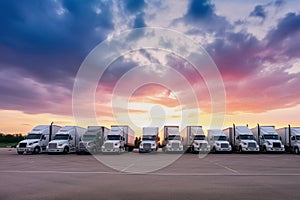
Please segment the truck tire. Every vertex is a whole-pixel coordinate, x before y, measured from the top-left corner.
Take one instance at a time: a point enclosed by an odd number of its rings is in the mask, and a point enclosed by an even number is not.
[[[266,153],[267,153],[267,151],[266,146],[263,146],[263,152]]]
[[[39,154],[40,152],[40,147],[35,147],[33,151],[33,154]]]
[[[216,153],[216,148],[214,147],[213,146],[212,153]]]
[[[68,154],[69,152],[69,148],[67,147],[65,147],[63,151],[64,154]]]
[[[299,154],[299,148],[297,147],[296,146],[294,150],[295,154]]]
[[[243,153],[242,147],[240,145],[239,148],[239,153]]]

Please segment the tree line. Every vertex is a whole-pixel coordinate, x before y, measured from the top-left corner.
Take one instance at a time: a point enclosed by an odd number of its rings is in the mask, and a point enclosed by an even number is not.
[[[22,140],[25,139],[23,138],[25,137],[20,134],[6,134],[0,133],[0,143],[17,143]]]

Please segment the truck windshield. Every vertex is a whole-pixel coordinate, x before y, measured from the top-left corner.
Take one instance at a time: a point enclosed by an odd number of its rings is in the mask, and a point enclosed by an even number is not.
[[[96,139],[96,135],[83,135],[82,140],[85,141],[91,141]]]
[[[179,135],[169,135],[168,138],[168,140],[181,140]]]
[[[57,134],[56,136],[55,134],[54,140],[68,140],[69,136],[68,134]]]
[[[252,135],[240,135],[240,139],[243,140],[253,140],[254,138],[254,136]]]
[[[278,140],[279,139],[278,135],[264,135],[264,139],[274,140]]]
[[[40,139],[41,138],[41,134],[30,134],[25,138],[28,139]]]
[[[195,137],[194,135],[194,140],[205,140],[205,136],[203,135],[196,135]]]
[[[214,136],[214,140],[217,141],[226,141],[226,136]]]
[[[108,135],[107,138],[109,140],[120,140],[120,135]]]
[[[155,141],[156,139],[156,135],[144,135],[142,139],[144,141]]]

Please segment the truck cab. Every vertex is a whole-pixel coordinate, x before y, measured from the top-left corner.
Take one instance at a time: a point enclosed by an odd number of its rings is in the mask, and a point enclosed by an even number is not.
[[[210,150],[210,146],[207,141],[206,138],[207,137],[203,134],[195,134],[193,138],[192,146],[191,147],[191,151],[192,153],[197,152],[209,152]]]
[[[39,125],[32,129],[28,134],[25,140],[20,141],[18,145],[17,146],[17,152],[18,154],[31,153],[36,154],[46,152],[46,148],[49,142],[59,129],[60,127],[58,126],[50,125]]]
[[[285,150],[289,152],[299,154],[300,146],[300,127],[291,127],[290,125],[287,127],[285,127],[277,130],[278,133],[280,137],[282,144],[285,146]]]
[[[255,140],[254,141],[254,136],[251,134],[240,134],[235,138],[236,150],[238,150],[240,152],[259,152],[259,146]]]
[[[122,128],[116,127],[112,127],[110,131],[106,137],[101,149],[103,153],[118,153],[125,152],[125,142],[124,131]]]
[[[163,151],[166,152],[179,152],[179,153],[184,151],[183,146],[183,142],[179,131],[179,127],[177,126],[165,126],[164,129],[164,144]]]
[[[283,152],[285,151],[285,147],[284,146],[280,140],[280,138],[277,132],[276,131],[274,126],[259,126],[258,124],[258,126],[252,129],[251,129],[257,139],[258,145],[259,143],[260,149],[264,152]]]
[[[210,129],[212,130],[208,130],[208,137],[209,143],[211,147],[211,152],[215,153],[218,152],[232,152],[232,148],[228,141],[227,142],[227,138],[225,134],[222,130],[216,129]]]
[[[50,142],[49,143],[47,147],[47,151],[49,154],[52,153],[69,153],[76,152],[77,146],[83,134],[86,129],[80,127],[74,126],[64,126],[66,127],[62,127],[55,136],[53,140]]]
[[[139,146],[139,153],[152,152],[156,152],[158,149],[159,136],[158,138],[159,128],[157,127],[145,127],[143,128],[142,141]]]
[[[182,130],[181,134],[183,138],[183,143],[185,151],[193,153],[208,152],[210,152],[210,146],[207,141],[207,137],[206,137],[202,128],[202,126],[187,126]]]
[[[109,130],[105,127],[101,126],[88,126],[87,130],[82,137],[80,142],[76,151],[77,154],[85,153],[89,153],[93,154],[101,152],[101,147],[103,144],[104,139],[107,135]]]

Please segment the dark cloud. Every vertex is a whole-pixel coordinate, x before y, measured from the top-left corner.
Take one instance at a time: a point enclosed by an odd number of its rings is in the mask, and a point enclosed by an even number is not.
[[[145,14],[141,13],[137,15],[136,15],[133,26],[133,28],[139,28],[146,27],[146,24],[144,19],[144,15]]]
[[[267,16],[267,12],[265,11],[265,7],[261,5],[256,5],[258,6],[255,6],[254,10],[251,12],[249,16],[252,17],[257,17],[262,19],[263,21]]]
[[[125,8],[125,9],[132,13],[134,13],[141,12],[144,8],[146,5],[145,1],[143,0],[126,0],[125,2],[124,0]]]

